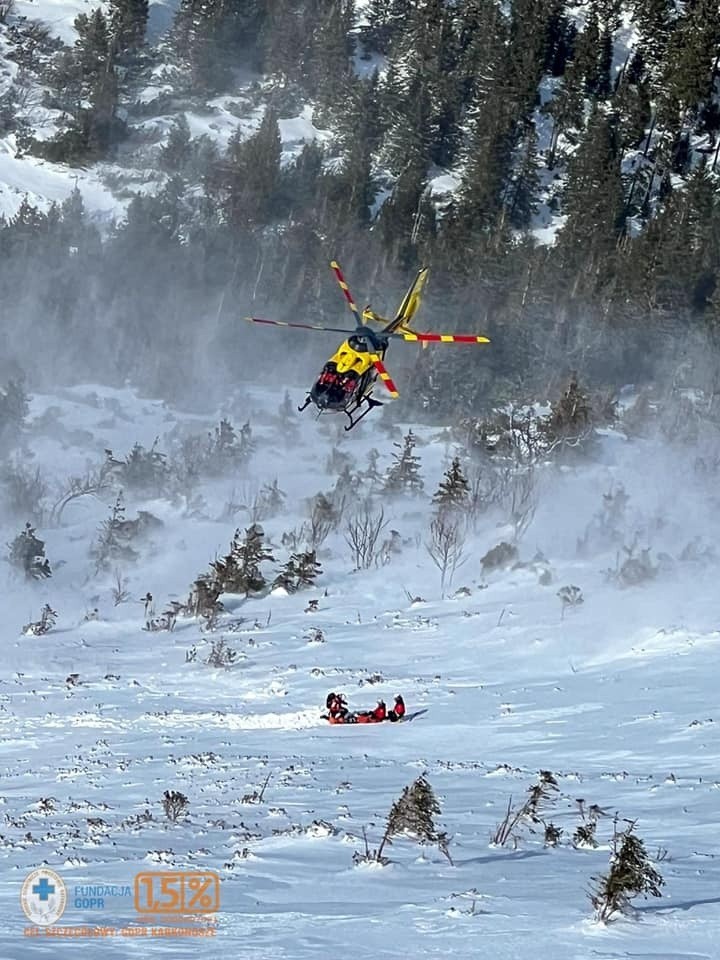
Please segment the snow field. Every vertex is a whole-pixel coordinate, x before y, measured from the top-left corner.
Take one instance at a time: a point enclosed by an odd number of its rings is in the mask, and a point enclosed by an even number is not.
[[[258,447],[246,475],[203,482],[204,517],[188,519],[182,502],[140,501],[126,491],[127,517],[145,508],[164,520],[135,565],[123,568],[132,600],[113,607],[110,575],[95,576],[88,550],[114,496],[71,504],[59,529],[38,529],[55,572],[49,581],[26,585],[5,571],[4,668],[0,675],[0,945],[0,956],[71,956],[75,943],[24,940],[18,888],[29,871],[46,862],[72,884],[129,883],[140,869],[209,867],[222,874],[222,905],[215,939],[109,939],[83,944],[87,956],[258,957],[301,959],[360,949],[378,956],[530,958],[715,958],[718,924],[717,764],[714,665],[718,636],[713,566],[680,564],[645,587],[621,590],[602,575],[615,561],[615,549],[596,546],[581,558],[574,549],[610,484],[625,483],[632,528],[644,522],[653,548],[677,556],[686,541],[708,530],[709,494],[653,449],[606,437],[593,463],[545,475],[540,506],[519,550],[524,562],[541,549],[553,573],[552,584],[542,587],[532,566],[481,575],[480,557],[509,533],[500,516],[484,515],[446,597],[423,544],[431,512],[428,500],[456,450],[436,429],[415,425],[427,497],[414,501],[383,500],[387,518],[407,543],[389,565],[354,573],[341,528],[320,551],[324,572],[311,590],[252,599],[225,597],[227,612],[215,634],[203,634],[196,620],[180,618],[173,633],[143,631],[142,595],[151,590],[159,613],[168,599],[185,600],[191,582],[249,521],[217,520],[230,493],[276,479],[289,496],[282,515],[262,521],[278,563],[287,557],[279,538],[302,520],[304,498],[334,485],[323,464],[334,445],[361,471],[371,446],[380,450],[383,468],[406,424],[390,439],[377,418],[342,436],[340,420],[299,418],[292,442],[273,413],[283,398],[252,389],[224,410],[238,427],[249,417]],[[26,445],[45,474],[60,479],[102,460],[104,448],[122,458],[136,440],[148,446],[180,424],[201,433],[219,419],[192,417],[126,391],[83,386],[34,400]],[[638,921],[596,926],[586,894],[591,878],[606,870],[614,812],[635,820],[651,854],[664,847],[665,897],[638,905]],[[451,835],[452,866],[437,850],[395,838],[386,868],[353,865],[353,852],[379,840],[392,801],[423,772],[442,803],[438,825]],[[489,844],[510,798],[520,802],[541,769],[554,772],[560,793],[545,817],[564,831],[556,849],[525,828],[515,849]],[[411,724],[331,728],[318,717],[329,689],[340,690],[357,709],[402,692],[410,710],[428,709]],[[576,849],[568,842],[580,819],[577,800],[602,808],[597,849]],[[68,907],[62,923],[123,924],[134,920],[130,906],[119,901],[102,913]],[[47,600],[60,615],[54,631],[42,637],[20,637],[20,629]],[[239,654],[232,668],[215,670],[202,662],[219,635]],[[189,798],[188,818],[167,822],[160,801],[165,789],[179,790]],[[568,582],[582,587],[585,603],[562,614],[556,591]],[[22,525],[6,518],[2,532],[7,543]],[[270,773],[262,804],[248,801]],[[84,613],[96,606],[102,619],[83,623]],[[659,507],[666,523],[651,534]],[[317,612],[305,613],[310,598],[319,600]],[[326,642],[308,642],[318,628]]]

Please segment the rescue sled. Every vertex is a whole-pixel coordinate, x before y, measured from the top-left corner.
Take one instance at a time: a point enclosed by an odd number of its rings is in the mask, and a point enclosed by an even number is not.
[[[362,723],[380,723],[385,722],[375,718],[371,715],[362,714],[358,714],[346,718],[341,716],[333,717],[327,716],[326,718],[330,724],[338,725]]]
[[[359,715],[351,719],[345,719],[341,717],[331,717],[327,715],[322,715],[322,719],[326,719],[330,724],[337,725],[354,725],[357,723],[391,723],[388,717],[385,721],[378,720],[369,715]],[[406,714],[392,723],[400,723],[409,722],[428,712],[427,707],[414,712]]]

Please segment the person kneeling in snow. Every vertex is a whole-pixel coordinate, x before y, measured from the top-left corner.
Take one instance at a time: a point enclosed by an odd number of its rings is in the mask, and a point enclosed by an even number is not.
[[[387,719],[393,722],[400,720],[404,717],[406,710],[403,698],[401,695],[397,695],[394,699],[394,707],[387,713]]]
[[[383,722],[387,717],[387,711],[385,702],[381,699],[377,700],[377,705],[372,711],[360,711],[357,715],[360,722]]]
[[[387,711],[385,702],[380,698],[376,707],[372,712],[373,717],[377,722],[384,721],[387,716]]]
[[[326,697],[326,706],[330,719],[345,719],[348,715],[347,703],[343,695],[332,692]]]

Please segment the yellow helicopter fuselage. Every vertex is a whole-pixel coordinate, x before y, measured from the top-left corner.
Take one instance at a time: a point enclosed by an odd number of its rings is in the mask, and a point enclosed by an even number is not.
[[[340,374],[345,374],[351,372],[355,372],[359,377],[373,366],[371,356],[366,346],[364,350],[359,350],[352,347],[348,339],[343,342],[329,359],[328,363],[334,363],[336,371]]]

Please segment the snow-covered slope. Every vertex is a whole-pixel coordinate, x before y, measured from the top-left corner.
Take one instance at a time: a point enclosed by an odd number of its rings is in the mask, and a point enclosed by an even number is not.
[[[608,435],[594,464],[546,472],[540,506],[519,550],[523,562],[541,549],[547,560],[482,575],[480,558],[509,533],[498,514],[485,514],[466,544],[465,559],[445,597],[424,544],[431,511],[429,497],[381,501],[404,546],[386,565],[355,573],[342,525],[320,551],[324,572],[310,590],[251,599],[225,597],[227,611],[214,633],[202,633],[197,620],[180,617],[173,632],[146,632],[141,597],[152,592],[158,613],[172,599],[185,600],[191,580],[228,547],[235,526],[250,523],[245,513],[219,521],[223,508],[277,478],[288,499],[281,515],[262,521],[279,563],[289,556],[280,538],[304,519],[304,498],[332,487],[336,475],[324,465],[334,448],[358,471],[376,446],[386,467],[393,448],[377,417],[346,436],[335,421],[308,418],[289,425],[273,414],[281,399],[255,390],[224,412],[250,418],[258,448],[246,473],[201,484],[204,506],[126,496],[128,517],[145,508],[162,520],[135,565],[121,566],[130,599],[114,607],[111,575],[96,576],[88,550],[113,498],[81,499],[67,507],[60,528],[39,528],[55,573],[50,580],[27,585],[4,572],[3,669],[0,675],[0,861],[0,956],[76,955],[78,941],[27,937],[18,894],[28,872],[44,863],[58,871],[71,891],[80,884],[130,884],[141,869],[211,868],[222,876],[221,908],[214,938],[143,938],[141,948],[120,935],[82,944],[87,956],[276,957],[300,960],[361,951],[379,957],[454,957],[695,960],[717,956],[720,845],[714,830],[718,791],[715,661],[720,634],[715,603],[717,566],[678,559],[686,542],[707,530],[708,503],[654,449]],[[26,447],[47,479],[79,474],[111,448],[116,456],[184,427],[198,433],[213,425],[125,392],[81,386],[56,397],[35,397]],[[605,871],[614,812],[637,821],[650,854],[663,849],[664,898],[640,904],[637,919],[604,927],[590,922],[589,879]],[[615,549],[592,540],[581,560],[575,550],[608,490],[623,483],[629,496],[627,530],[640,530],[641,544],[672,555],[649,585],[619,590],[601,571],[615,565]],[[379,840],[390,806],[405,786],[424,772],[442,803],[437,825],[449,833],[452,865],[436,850],[397,837],[384,869],[353,865],[353,852]],[[511,798],[521,800],[542,769],[554,773],[560,793],[544,818],[564,830],[557,848],[544,846],[542,827],[522,827],[517,846],[493,847],[489,841]],[[402,692],[411,711],[426,710],[412,724],[330,727],[319,716],[330,689],[344,692],[356,709]],[[419,426],[419,449],[427,493],[432,494],[455,449],[442,432]],[[110,897],[103,911],[68,906],[61,925],[123,926],[138,922],[130,900]],[[578,800],[601,807],[597,849],[576,849],[569,841],[581,820]],[[58,612],[57,626],[43,637],[20,636],[45,601]],[[160,805],[164,790],[179,790],[190,800],[187,817],[171,824]],[[217,670],[202,662],[219,636],[238,653],[234,666]],[[584,603],[563,612],[557,591],[570,583],[582,588]],[[1,533],[9,541],[20,526],[7,521]],[[262,803],[249,801],[269,775]],[[100,619],[83,620],[96,607]]]

